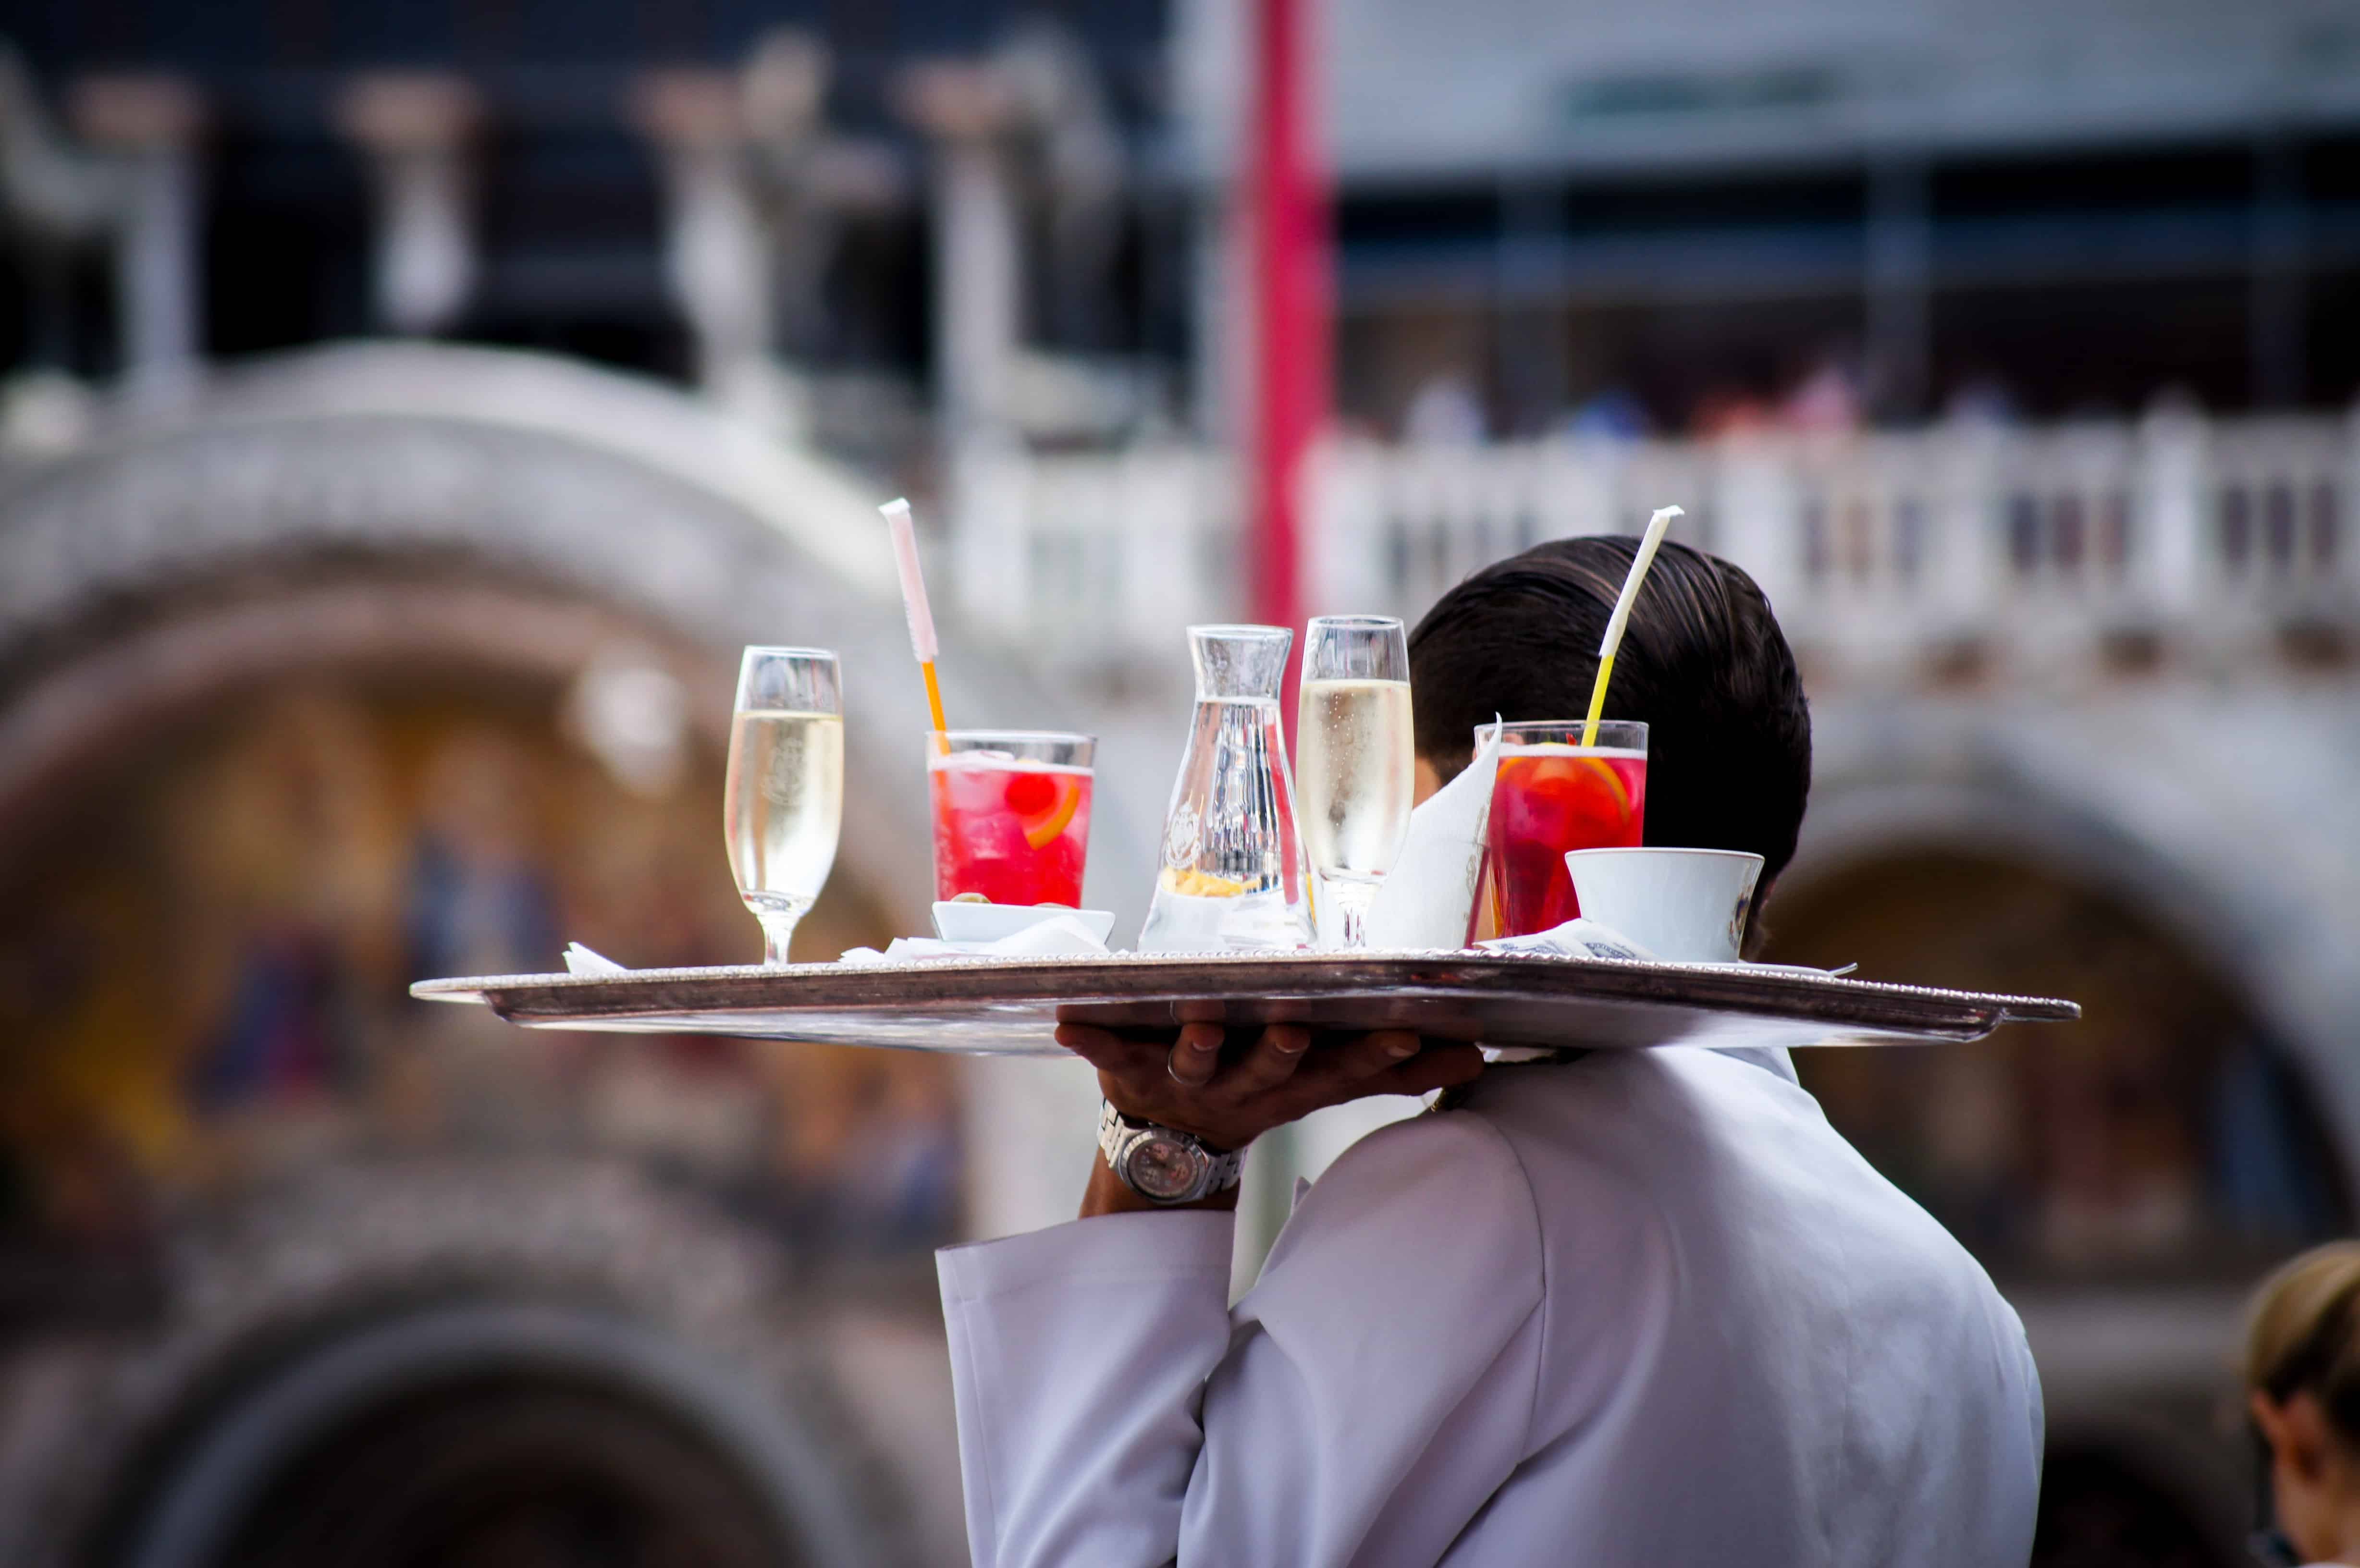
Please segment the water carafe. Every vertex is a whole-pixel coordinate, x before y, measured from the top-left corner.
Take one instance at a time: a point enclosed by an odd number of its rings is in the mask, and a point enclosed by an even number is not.
[[[1309,944],[1313,934],[1311,899],[1282,727],[1279,697],[1293,633],[1285,628],[1251,626],[1206,626],[1188,628],[1197,697],[1191,732],[1167,813],[1155,893],[1138,946],[1142,952],[1211,952],[1228,949],[1293,949]]]

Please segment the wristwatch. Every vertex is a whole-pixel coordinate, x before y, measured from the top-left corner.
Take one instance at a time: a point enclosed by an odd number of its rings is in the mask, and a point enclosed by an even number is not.
[[[1245,1161],[1243,1150],[1222,1152],[1212,1149],[1195,1135],[1151,1122],[1131,1119],[1103,1101],[1098,1141],[1110,1170],[1131,1190],[1158,1205],[1184,1204],[1227,1190],[1240,1181]]]

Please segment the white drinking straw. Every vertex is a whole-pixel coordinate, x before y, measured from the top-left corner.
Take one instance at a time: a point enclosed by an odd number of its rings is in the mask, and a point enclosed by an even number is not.
[[[923,674],[934,726],[938,738],[947,733],[935,669],[938,643],[919,561],[911,506],[905,498],[897,498],[879,507],[889,525],[912,649]]]
[[[1671,506],[1656,509],[1652,515],[1605,629],[1599,649],[1599,667],[1580,742],[1584,746],[1594,746],[1613,661],[1637,594],[1673,517],[1685,515],[1681,507]]]

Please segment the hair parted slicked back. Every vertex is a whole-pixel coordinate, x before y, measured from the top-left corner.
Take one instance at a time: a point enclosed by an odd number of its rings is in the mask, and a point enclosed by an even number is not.
[[[1742,569],[1685,545],[1666,541],[1649,571],[1619,647],[1604,716],[1643,721],[1650,726],[1644,839],[1648,844],[1743,850],[1763,855],[1765,887],[1794,855],[1810,781],[1810,721],[1795,659],[1764,593]],[[1597,648],[1638,546],[1628,536],[1595,536],[1549,541],[1480,571],[1444,594],[1410,634],[1409,645],[1417,749],[1447,779],[1464,768],[1472,752],[1474,729],[1498,715],[1510,720],[1574,719],[1585,715],[1597,666]]]

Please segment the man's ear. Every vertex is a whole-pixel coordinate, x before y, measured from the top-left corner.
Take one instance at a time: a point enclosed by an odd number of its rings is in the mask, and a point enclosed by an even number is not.
[[[1769,932],[1762,916],[1762,910],[1769,897],[1775,881],[1775,877],[1769,882],[1757,885],[1749,905],[1746,928],[1740,956],[1750,962],[1758,960],[1769,942]]]
[[[1421,804],[1439,789],[1443,781],[1438,771],[1429,759],[1421,755],[1415,757],[1413,804]]]
[[[2249,1399],[2249,1410],[2278,1461],[2304,1480],[2316,1481],[2324,1475],[2334,1451],[2334,1441],[2322,1407],[2308,1390],[2298,1390],[2282,1403],[2271,1400],[2266,1393],[2256,1390]]]

